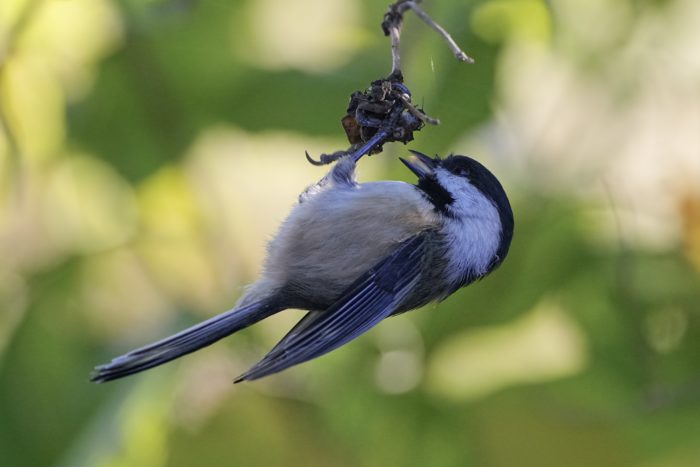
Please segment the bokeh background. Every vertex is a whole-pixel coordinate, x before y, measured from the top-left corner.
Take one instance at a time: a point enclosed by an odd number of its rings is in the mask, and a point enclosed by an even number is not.
[[[479,158],[498,175],[509,192],[516,214],[516,233],[509,258],[496,273],[442,303],[386,321],[360,339],[320,359],[254,383],[233,385],[231,380],[262,356],[302,314],[296,311],[280,314],[198,353],[148,373],[105,385],[90,384],[87,376],[94,365],[229,308],[260,269],[266,243],[301,191],[325,172],[304,161],[304,149],[316,154],[347,147],[340,121],[350,93],[389,73],[389,43],[378,28],[388,1],[360,0],[1,0],[0,5],[0,457],[2,466],[191,466],[195,465],[560,467],[565,466],[700,466],[700,3],[696,0],[425,0],[424,6],[478,62],[470,66],[457,62],[437,36],[410,14],[402,35],[405,76],[417,102],[443,123],[420,132],[411,147],[429,153],[465,153]],[[361,161],[361,179],[413,179],[396,158],[407,153],[402,145],[389,145],[384,153]]]

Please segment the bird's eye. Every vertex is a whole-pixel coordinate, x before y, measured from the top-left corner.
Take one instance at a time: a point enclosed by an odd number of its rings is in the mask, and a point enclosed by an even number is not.
[[[469,170],[462,167],[458,167],[453,170],[453,174],[460,176],[468,177],[469,175]]]

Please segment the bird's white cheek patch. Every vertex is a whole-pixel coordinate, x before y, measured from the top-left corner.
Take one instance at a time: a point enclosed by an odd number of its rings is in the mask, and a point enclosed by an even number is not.
[[[485,274],[495,255],[499,245],[502,229],[499,215],[496,206],[476,188],[460,177],[456,177],[450,174],[439,174],[440,182],[452,193],[455,200],[449,208],[455,217],[446,221],[445,228],[450,256],[447,272],[449,280],[459,283],[468,272],[478,277]]]
[[[450,281],[459,282],[469,273],[477,277],[483,275],[487,272],[497,250],[501,235],[500,222],[492,222],[484,219],[472,218],[457,222],[453,222],[448,229],[448,237],[450,256],[447,273]]]

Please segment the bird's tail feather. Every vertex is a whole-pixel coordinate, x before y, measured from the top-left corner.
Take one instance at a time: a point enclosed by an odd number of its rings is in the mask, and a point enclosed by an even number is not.
[[[100,383],[120,378],[152,368],[170,361],[209,345],[281,310],[281,308],[272,306],[264,301],[258,301],[223,313],[162,340],[135,350],[114,359],[109,363],[97,366],[91,376],[91,381]]]

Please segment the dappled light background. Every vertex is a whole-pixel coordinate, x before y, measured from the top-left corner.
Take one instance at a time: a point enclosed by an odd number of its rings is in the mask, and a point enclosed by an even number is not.
[[[231,380],[259,359],[302,315],[290,310],[175,363],[115,383],[96,385],[87,382],[92,366],[230,308],[260,269],[266,244],[300,192],[325,173],[304,161],[304,150],[317,154],[347,147],[340,122],[350,93],[389,73],[389,43],[378,28],[388,0],[1,0],[0,13],[0,464],[10,466],[362,465],[527,467],[600,466],[684,467],[700,465],[700,65],[700,3],[696,0],[425,0],[424,6],[476,60],[475,66],[458,63],[437,36],[409,14],[402,34],[405,77],[416,101],[443,124],[424,129],[409,146],[424,152],[470,154],[485,163],[503,182],[515,207],[516,231],[509,259],[492,276],[438,304],[388,320],[356,341],[320,359],[257,382],[233,385]],[[397,160],[407,149],[396,144],[359,164],[361,180],[414,178]]]

